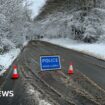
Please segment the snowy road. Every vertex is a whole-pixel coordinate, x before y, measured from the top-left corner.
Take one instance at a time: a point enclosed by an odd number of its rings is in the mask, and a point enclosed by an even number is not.
[[[18,70],[20,77],[20,78],[16,80],[12,80],[11,78],[12,70],[13,72],[12,68],[13,64],[10,68],[10,70],[6,79],[2,85],[1,86],[1,90],[4,91],[13,90],[14,92],[14,97],[0,97],[0,105],[84,105],[104,105],[105,103],[105,62],[89,56],[71,50],[56,46],[57,45],[50,44],[46,42],[40,41],[31,41],[22,51],[18,58],[12,63],[18,65]],[[50,71],[44,72],[40,72],[40,68],[39,59],[41,55],[59,55],[61,56],[62,70],[48,72]],[[74,68],[74,74],[70,77],[67,73],[69,66],[69,62],[73,62]]]

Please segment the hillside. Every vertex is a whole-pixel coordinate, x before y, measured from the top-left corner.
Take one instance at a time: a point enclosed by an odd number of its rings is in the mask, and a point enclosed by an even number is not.
[[[73,39],[76,40],[81,40],[85,42],[89,42],[90,43],[102,40],[104,40],[104,33],[105,35],[104,27],[105,27],[104,23],[105,19],[104,18],[105,14],[104,5],[104,0],[67,0],[48,0],[46,4],[42,9],[42,11],[38,17],[34,19],[35,25],[35,35],[40,35],[49,38],[60,38],[60,37]]]

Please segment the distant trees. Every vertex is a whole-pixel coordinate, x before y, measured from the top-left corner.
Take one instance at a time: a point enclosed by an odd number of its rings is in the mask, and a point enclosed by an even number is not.
[[[43,35],[44,37],[51,38],[71,38],[75,40],[80,40],[89,43],[93,43],[101,39],[102,41],[102,35],[105,40],[105,0],[65,0],[61,0],[62,2],[61,4],[60,0],[56,1],[57,0],[49,0],[48,5],[46,5],[45,9],[35,20],[35,33],[39,35]],[[55,5],[56,4],[55,8],[51,8]],[[50,13],[49,11],[50,9]]]

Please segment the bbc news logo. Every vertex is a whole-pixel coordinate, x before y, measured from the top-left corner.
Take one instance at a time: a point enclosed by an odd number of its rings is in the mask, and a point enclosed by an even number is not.
[[[0,91],[0,97],[14,97],[14,91]]]

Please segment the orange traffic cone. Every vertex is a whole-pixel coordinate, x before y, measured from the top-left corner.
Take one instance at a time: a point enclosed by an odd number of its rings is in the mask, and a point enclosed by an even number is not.
[[[19,78],[19,74],[17,72],[17,66],[15,65],[14,64],[13,69],[12,79],[18,79]]]
[[[74,72],[72,62],[69,66],[68,74],[73,74]]]

